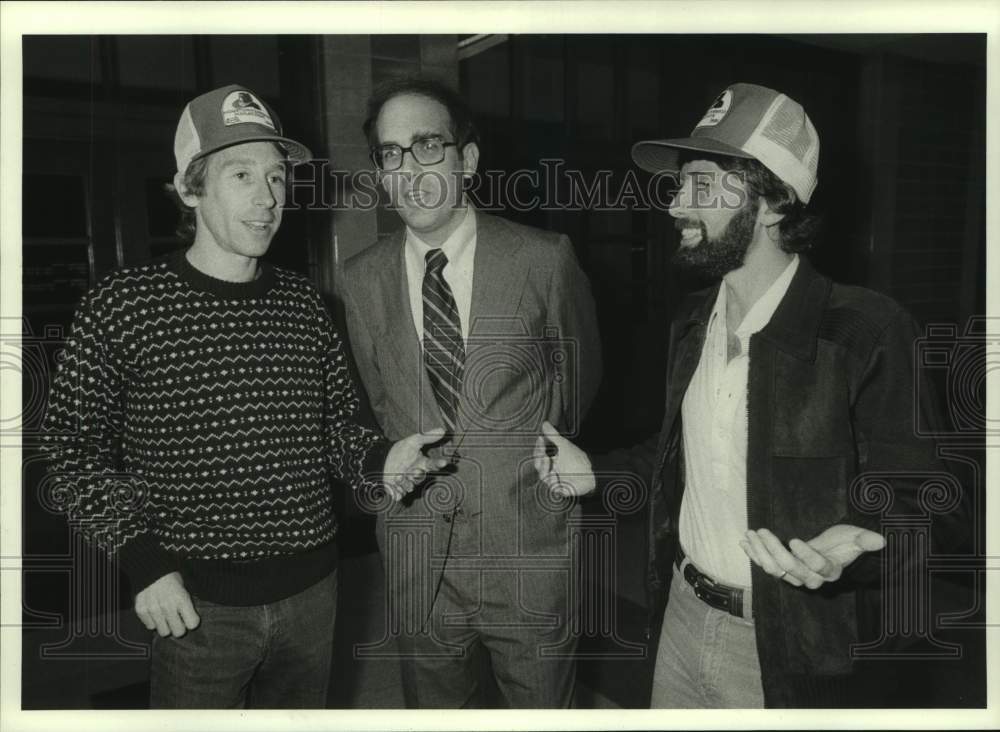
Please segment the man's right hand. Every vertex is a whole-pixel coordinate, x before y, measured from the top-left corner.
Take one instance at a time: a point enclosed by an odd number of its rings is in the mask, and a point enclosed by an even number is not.
[[[596,481],[589,458],[585,452],[560,435],[553,425],[546,421],[542,425],[542,434],[537,438],[533,455],[533,464],[541,480],[556,494],[562,496],[580,496],[592,492],[596,486]],[[548,443],[555,448],[553,455],[549,455]]]
[[[173,636],[178,638],[183,636],[187,631],[197,628],[200,623],[200,618],[194,608],[189,594],[184,587],[180,572],[173,572],[162,577],[137,594],[135,601],[135,612],[147,629],[157,631],[161,637]]]

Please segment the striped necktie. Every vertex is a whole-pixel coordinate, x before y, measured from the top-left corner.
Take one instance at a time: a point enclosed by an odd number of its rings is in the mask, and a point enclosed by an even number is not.
[[[428,252],[425,257],[425,272],[422,287],[423,313],[423,340],[424,362],[435,397],[449,433],[454,433],[456,429],[459,396],[461,391],[465,354],[458,311],[451,289],[443,276],[443,270],[449,259],[439,247]]]

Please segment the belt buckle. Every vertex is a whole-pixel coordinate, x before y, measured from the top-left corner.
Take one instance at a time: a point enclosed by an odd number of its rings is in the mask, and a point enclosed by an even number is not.
[[[690,562],[685,568],[685,577],[693,587],[695,594],[701,601],[727,613],[733,614],[734,602],[733,591],[728,588],[724,590],[716,587],[716,583],[707,576],[697,570]]]
[[[730,591],[717,591],[716,598],[717,598],[718,608],[728,613],[732,614],[732,595]]]

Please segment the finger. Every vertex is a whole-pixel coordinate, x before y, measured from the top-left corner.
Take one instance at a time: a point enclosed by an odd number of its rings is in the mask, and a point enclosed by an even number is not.
[[[571,497],[575,494],[565,485],[567,484],[557,481],[548,484],[551,492],[555,495],[561,497]]]
[[[184,597],[180,600],[178,609],[182,621],[187,629],[190,630],[197,628],[200,623],[200,617],[194,607],[189,594],[185,592]]]
[[[556,452],[565,449],[571,444],[569,440],[562,436],[556,428],[549,422],[542,422],[542,433],[548,441],[552,443],[556,448]]]
[[[149,630],[155,630],[157,626],[147,610],[136,608],[136,614],[144,626]]]
[[[171,635],[171,630],[162,611],[161,609],[151,609],[150,614],[155,626],[156,632],[162,637],[166,637]]]
[[[165,608],[163,614],[169,629],[170,634],[177,638],[179,638],[186,634],[187,629],[176,607]]]
[[[794,556],[774,534],[767,529],[760,529],[757,533],[768,552],[780,569],[780,577],[797,586],[804,584],[811,589],[815,589],[824,582],[824,578]],[[798,582],[790,582],[793,577]]]
[[[541,431],[545,437],[558,447],[566,443],[566,439],[560,434],[550,422],[544,421],[541,426]]]
[[[768,574],[776,576],[781,574],[783,570],[779,567],[768,551],[755,531],[749,529],[745,534],[746,545],[745,549],[752,560]]]
[[[420,455],[413,460],[404,470],[400,476],[400,478],[408,478],[412,479],[419,472],[427,473],[431,465],[431,460],[424,456]]]
[[[764,530],[760,532],[750,530],[745,533],[747,541],[758,559],[757,564],[767,573],[776,578],[784,580],[795,586],[800,586],[804,583],[796,576],[778,563],[778,561],[773,555],[769,545],[765,544],[761,534]]]
[[[444,428],[440,427],[424,433],[418,433],[411,435],[409,439],[412,439],[416,444],[421,445],[431,444],[440,440],[444,436],[445,432]]]
[[[881,534],[867,529],[861,529],[853,542],[864,551],[878,551],[882,549],[886,546],[886,540]]]
[[[402,498],[402,494],[396,485],[396,480],[391,481],[384,482],[384,489],[390,497],[392,501],[397,502]]]
[[[840,578],[840,574],[843,566],[835,559],[819,552],[800,539],[793,539],[788,542],[788,547],[797,559],[818,575],[822,581],[818,582],[811,579],[806,580],[806,585],[810,590],[814,590],[824,582],[834,582]]]
[[[539,460],[548,458],[546,450],[546,444],[545,440],[542,436],[538,436],[535,441],[532,455],[534,460],[536,461],[536,467]]]
[[[763,563],[754,547],[750,544],[749,539],[744,539],[739,542],[740,546],[751,561],[758,566],[764,568]]]
[[[425,478],[427,473],[426,469],[421,467],[417,467],[408,472],[406,477],[412,482],[414,486],[422,483]]]
[[[758,537],[752,531],[748,531],[745,540],[740,542],[741,547],[754,564],[760,567],[767,573],[773,576],[777,579],[784,579],[790,576],[781,569],[773,559]],[[790,583],[798,587],[799,580],[793,576]]]
[[[546,447],[546,443],[543,437],[539,436],[536,441],[533,453],[533,461],[534,467],[539,476],[543,479],[548,476],[552,469],[553,463],[552,457],[547,454]]]
[[[421,469],[426,473],[431,473],[446,468],[449,464],[449,459],[442,457],[437,457],[433,458],[429,457],[423,457],[417,465]]]
[[[789,541],[789,547],[793,555],[813,571],[829,581],[839,578],[840,570],[840,565],[798,538]]]

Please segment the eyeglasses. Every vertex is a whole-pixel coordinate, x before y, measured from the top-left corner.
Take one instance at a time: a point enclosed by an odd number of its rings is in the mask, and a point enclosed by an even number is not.
[[[375,165],[384,172],[395,171],[401,167],[405,153],[410,152],[418,163],[422,165],[433,165],[444,161],[446,148],[458,145],[454,142],[448,142],[438,136],[429,136],[415,141],[408,147],[402,147],[397,144],[388,144],[371,147],[371,157]]]

